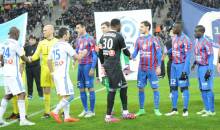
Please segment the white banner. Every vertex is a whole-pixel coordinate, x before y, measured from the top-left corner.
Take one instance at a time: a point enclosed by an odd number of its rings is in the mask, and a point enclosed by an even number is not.
[[[152,18],[151,11],[150,9],[146,9],[144,10],[140,10],[124,11],[104,12],[96,12],[94,13],[95,19],[96,34],[97,42],[98,43],[102,35],[101,26],[102,23],[108,21],[110,22],[112,19],[117,18],[121,20],[122,27],[121,32],[123,36],[125,39],[126,45],[129,49],[132,54],[134,49],[134,44],[135,42],[139,35],[140,37],[139,27],[141,22],[146,20],[150,22],[152,26]],[[129,72],[126,76],[125,74],[126,79],[129,80],[135,80],[137,79],[137,75],[139,60],[139,55],[136,59],[138,60],[133,61],[129,61],[129,59],[123,55],[121,55],[121,60],[123,71]],[[103,77],[102,76],[101,72],[99,70],[99,76]],[[100,61],[99,63],[99,69],[100,67]],[[127,70],[131,69],[130,70],[130,71]]]

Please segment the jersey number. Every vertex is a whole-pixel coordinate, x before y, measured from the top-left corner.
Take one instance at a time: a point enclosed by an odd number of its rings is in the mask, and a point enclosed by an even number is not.
[[[104,44],[103,48],[106,49],[107,48],[108,49],[112,49],[113,45],[113,39],[109,38],[111,39],[104,38],[103,40],[104,40],[103,46]]]
[[[60,50],[58,49],[54,50],[53,49],[54,59],[55,60],[59,60],[60,58]]]
[[[2,48],[3,50],[3,56],[6,58],[10,57],[10,53],[9,48],[2,47],[4,48]]]

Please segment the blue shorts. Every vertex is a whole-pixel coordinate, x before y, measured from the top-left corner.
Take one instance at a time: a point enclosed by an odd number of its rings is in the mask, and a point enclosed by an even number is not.
[[[84,64],[86,65],[82,64],[79,64],[78,66],[78,70],[77,83],[77,87],[80,88],[93,88],[94,86],[94,76],[89,76],[89,72],[91,68],[91,64]]]
[[[138,74],[137,79],[138,79],[137,84],[138,88],[144,88],[147,84],[147,80],[148,78],[151,86],[151,88],[156,89],[159,87],[158,83],[158,81],[159,83],[158,78],[156,74],[155,70],[147,70],[149,71],[138,70]]]
[[[170,82],[170,86],[175,87],[188,87],[189,85],[189,79],[185,80],[179,80],[179,78],[180,78],[184,68],[184,65],[185,63],[178,64],[172,63],[171,67]],[[189,73],[187,73],[188,75],[189,77]]]
[[[213,80],[214,76],[213,75],[213,71],[211,75],[211,76],[208,81],[205,81],[205,77],[204,79],[205,74],[208,69],[208,66],[198,66],[197,75],[198,75],[199,87],[201,90],[211,90],[213,87]]]

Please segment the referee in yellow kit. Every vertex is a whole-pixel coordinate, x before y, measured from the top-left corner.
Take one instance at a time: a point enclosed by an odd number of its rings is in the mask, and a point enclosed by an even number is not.
[[[43,29],[44,40],[40,41],[36,51],[35,52],[32,57],[32,61],[35,61],[39,59],[41,55],[41,80],[40,78],[41,85],[42,89],[43,87],[44,102],[45,108],[45,112],[43,116],[43,118],[48,118],[50,117],[49,112],[50,114],[50,99],[51,87],[54,86],[53,83],[52,77],[48,68],[47,64],[48,56],[48,52],[49,54],[51,47],[59,40],[54,37],[54,29],[53,25],[45,25]]]

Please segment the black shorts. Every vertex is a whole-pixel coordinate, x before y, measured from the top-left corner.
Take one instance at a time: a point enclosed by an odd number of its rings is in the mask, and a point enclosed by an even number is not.
[[[127,87],[127,83],[123,73],[120,66],[119,66],[112,64],[111,63],[111,67],[108,67],[104,66],[106,73],[107,76],[109,80],[109,88],[112,89],[124,88]]]

